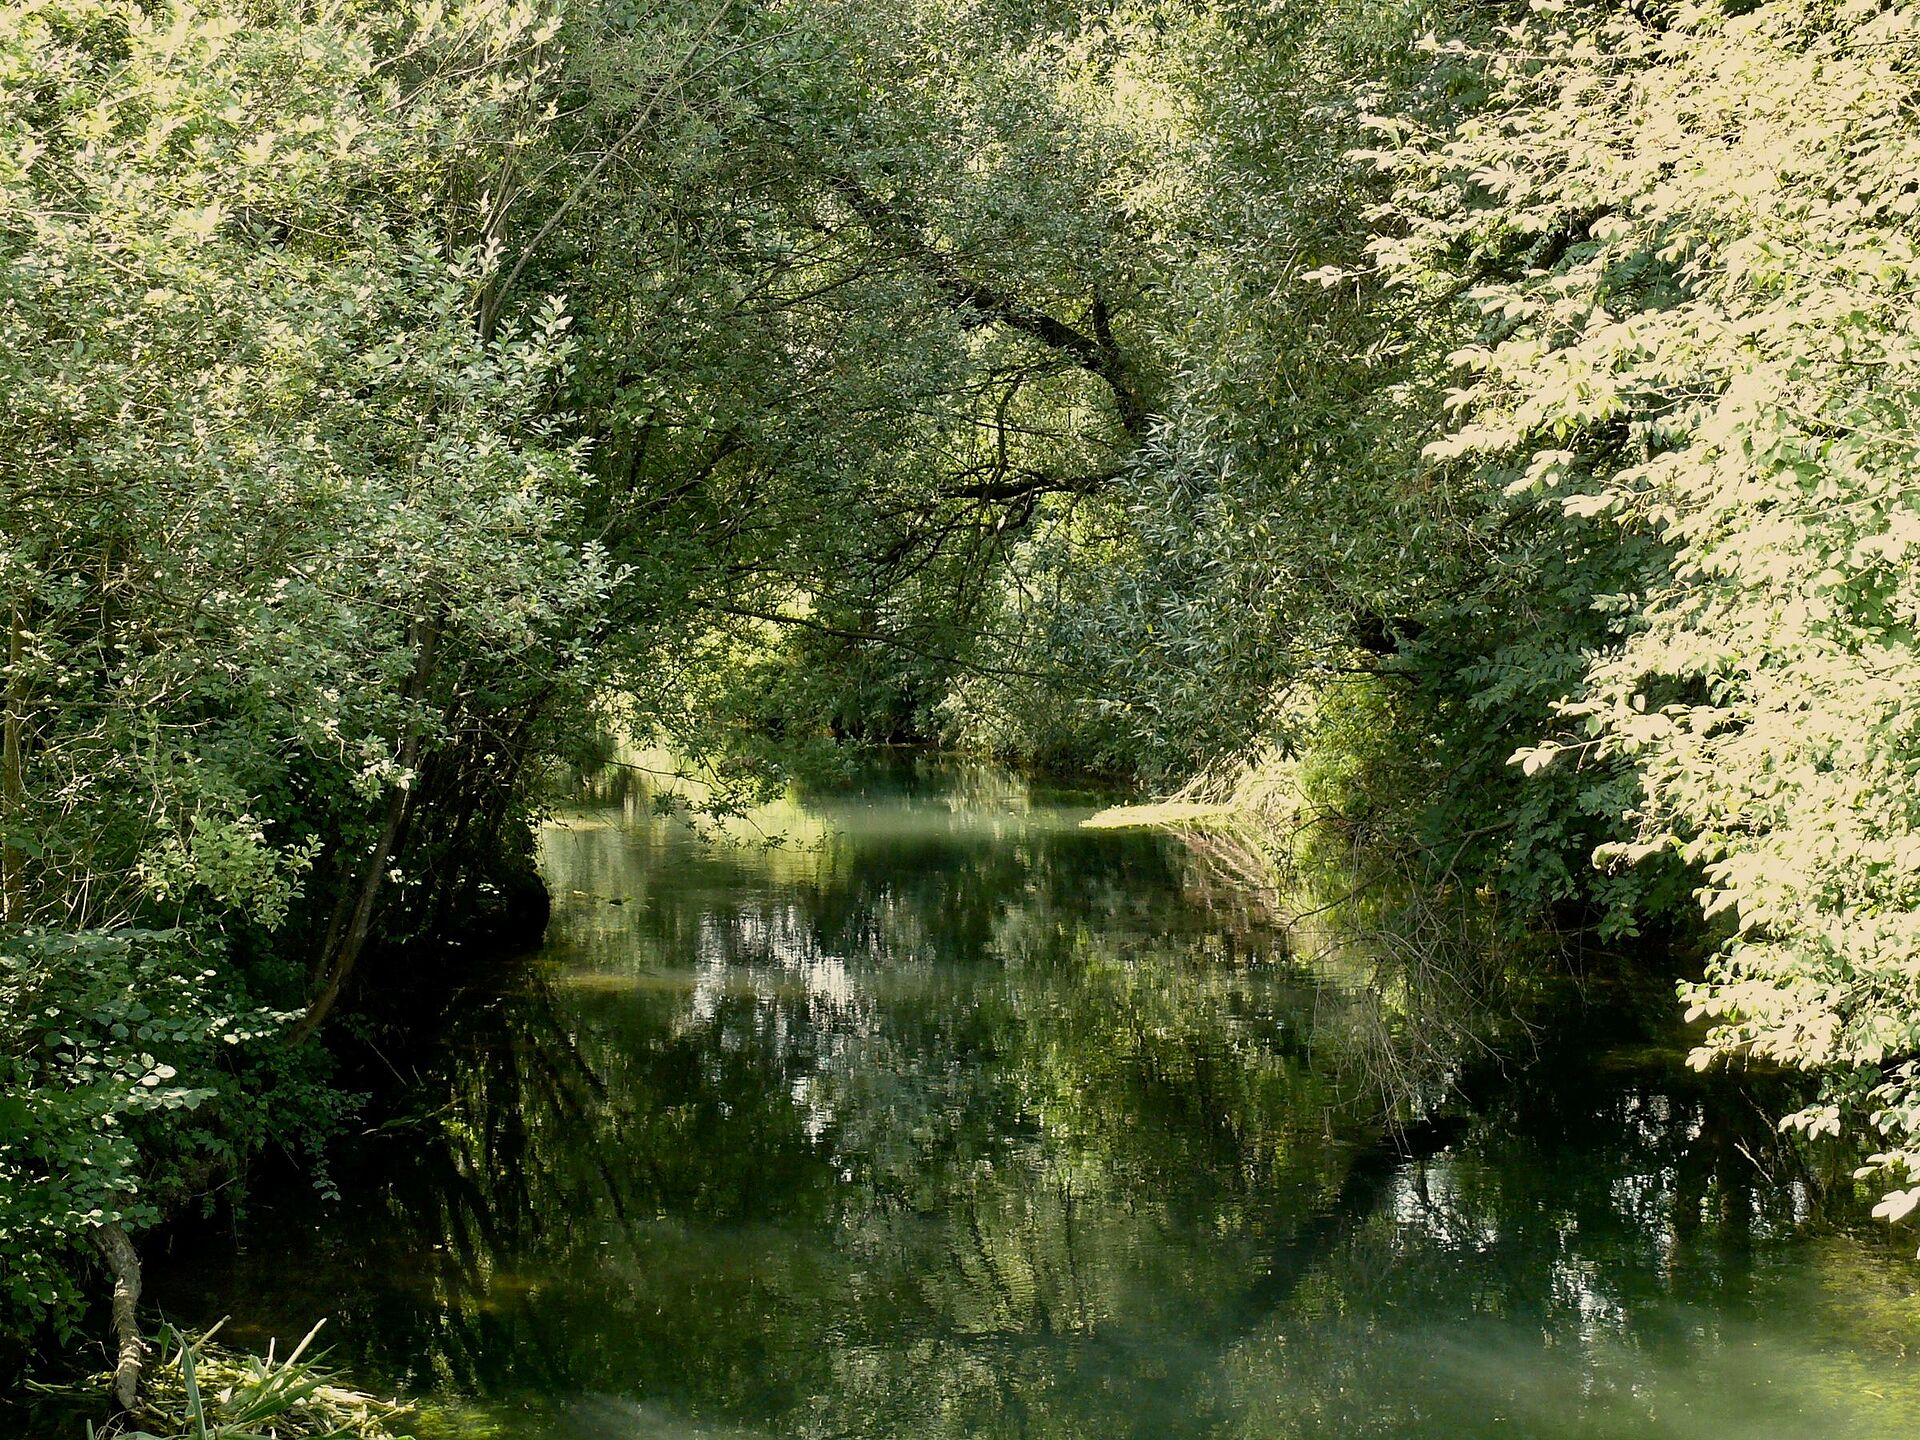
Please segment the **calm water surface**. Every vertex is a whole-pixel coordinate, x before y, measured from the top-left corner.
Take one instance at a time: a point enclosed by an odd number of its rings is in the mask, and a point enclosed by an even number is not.
[[[183,1322],[233,1315],[228,1333],[258,1344],[330,1315],[335,1357],[360,1378],[441,1402],[440,1433],[555,1440],[715,1437],[1595,1437],[1911,1437],[1920,1429],[1920,1273],[1904,1248],[1802,1232],[1803,1192],[1760,1174],[1775,1152],[1756,1104],[1684,1070],[1681,1039],[1648,1040],[1613,1005],[1581,1016],[1506,1070],[1474,1061],[1471,1111],[1386,1144],[1373,1117],[1382,1066],[1419,1052],[1422,1040],[1356,988],[1357,966],[1291,958],[1275,934],[1206,893],[1190,857],[1162,838],[1079,830],[1092,805],[974,770],[925,764],[761,817],[785,842],[705,845],[639,798],[566,816],[542,842],[557,909],[545,949],[466,1006],[409,1095],[411,1120],[362,1139],[340,1163],[338,1204],[294,1196],[256,1208],[238,1232],[186,1241],[154,1268],[154,1293]]]

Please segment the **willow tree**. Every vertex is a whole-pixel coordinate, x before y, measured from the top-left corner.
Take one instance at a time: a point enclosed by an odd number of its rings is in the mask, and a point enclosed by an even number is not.
[[[1141,300],[1139,254],[1108,191],[1117,146],[1079,113],[1053,32],[999,4],[839,4],[795,10],[687,10],[685,24],[713,26],[701,56],[659,106],[639,22],[587,15],[573,33],[582,150],[620,154],[546,243],[546,273],[564,276],[583,346],[571,405],[593,443],[591,514],[626,576],[607,630],[647,714],[684,730],[705,710],[739,714],[755,684],[782,690],[757,703],[805,723],[829,713],[858,728],[885,696],[855,702],[827,671],[866,670],[881,690],[919,677],[936,700],[956,666],[977,663],[996,572],[1046,497],[1086,495],[1116,482],[1143,433],[1153,379],[1129,326]]]
[[[556,21],[529,6],[212,8],[47,0],[0,15],[0,370],[10,402],[0,420],[0,612],[7,616],[1,822],[0,1025],[7,1096],[0,1146],[0,1240],[14,1315],[58,1311],[72,1295],[71,1251],[95,1238],[124,1273],[124,1234],[267,1141],[312,1132],[337,1102],[277,1032],[301,1038],[331,1003],[388,892],[420,883],[403,843],[420,777],[538,686],[566,683],[554,646],[599,606],[608,578],[599,551],[578,533],[579,453],[551,416],[568,345],[564,313],[546,304],[485,335],[475,317],[502,254],[478,177],[513,160],[544,113]]]

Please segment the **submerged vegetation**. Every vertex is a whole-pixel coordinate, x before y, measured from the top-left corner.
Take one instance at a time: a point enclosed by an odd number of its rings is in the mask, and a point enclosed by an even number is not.
[[[113,1288],[123,1405],[143,1368],[136,1238],[168,1216],[215,1204],[261,1155],[282,1151],[328,1189],[325,1144],[351,1106],[325,1042],[342,1008],[373,1012],[402,979],[401,948],[537,927],[530,840],[546,777],[619,731],[703,757],[720,807],[851,742],[936,741],[1238,809],[1242,843],[1348,879],[1382,930],[1558,961],[1541,933],[1665,947],[1704,1030],[1695,1059],[1807,1071],[1825,1090],[1784,1123],[1858,1152],[1863,1205],[1894,1221],[1920,1208],[1920,469],[1920,8],[1903,0],[1701,3],[916,0],[753,6],[730,0],[24,0],[0,13],[0,1044],[0,1334],[21,1346],[73,1339],[89,1298]]]

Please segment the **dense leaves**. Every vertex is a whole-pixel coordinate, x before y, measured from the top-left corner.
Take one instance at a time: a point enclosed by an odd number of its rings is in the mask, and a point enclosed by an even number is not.
[[[285,1075],[273,1026],[236,1017],[305,1007],[303,972],[350,969],[372,897],[401,857],[393,821],[425,766],[515,684],[513,667],[599,605],[608,571],[573,522],[579,455],[551,417],[567,322],[556,305],[485,336],[473,315],[500,257],[480,236],[450,245],[438,230],[459,223],[457,173],[484,145],[512,149],[553,23],[526,9],[288,11],[254,18],[86,2],[16,6],[1,18],[0,373],[11,400],[0,422],[0,609],[7,631],[0,793],[0,936],[9,964],[0,1027],[32,1142],[6,1152],[7,1260],[9,1298],[33,1315],[71,1293],[56,1255],[102,1225],[139,1225],[269,1139],[292,1139],[314,1106],[274,1088]],[[233,1046],[246,1104],[282,1112],[159,1128],[122,1123],[122,1112],[211,1096],[207,1039]],[[565,669],[530,667],[517,684],[555,687]],[[41,1037],[41,1027],[76,1012],[92,1026]],[[189,1088],[141,1089],[173,1075],[197,1075]]]
[[[257,1048],[287,1017],[250,1005],[214,957],[194,955],[178,932],[126,931],[71,935],[29,929],[0,947],[0,1023],[10,1042],[0,1073],[0,1252],[8,1259],[1,1299],[10,1322],[49,1316],[66,1323],[75,1298],[70,1249],[76,1237],[107,1224],[139,1229],[158,1220],[161,1205],[178,1203],[186,1191],[274,1138],[287,1145],[319,1141],[338,1110],[338,1098],[307,1058]]]
[[[1727,937],[1689,1003],[1716,1021],[1696,1058],[1747,1057],[1833,1073],[1836,1102],[1792,1118],[1815,1133],[1870,1119],[1886,1147],[1873,1164],[1895,1182],[1919,1180],[1919,956],[1915,625],[1920,603],[1907,557],[1915,536],[1915,229],[1920,140],[1911,105],[1919,19],[1909,6],[1684,6],[1659,21],[1546,7],[1488,59],[1495,95],[1484,115],[1448,136],[1383,122],[1380,161],[1399,178],[1398,232],[1376,251],[1407,285],[1469,289],[1483,333],[1452,357],[1465,378],[1451,401],[1461,420],[1429,453],[1512,476],[1504,494],[1515,515],[1557,510],[1598,543],[1646,557],[1589,603],[1616,618],[1610,642],[1589,649],[1558,704],[1565,727],[1516,756],[1527,770],[1628,766],[1640,791],[1626,812],[1634,832],[1595,855],[1609,870],[1675,853],[1699,872],[1703,913],[1722,917]],[[1904,1215],[1920,1190],[1900,1190],[1877,1213]]]
[[[338,1105],[305,1045],[387,940],[443,934],[488,902],[527,841],[545,763],[592,747],[583,717],[703,754],[721,779],[750,785],[837,740],[940,739],[1170,787],[1283,760],[1321,831],[1513,929],[1569,924],[1615,936],[1704,922],[1712,964],[1688,1000],[1714,1023],[1700,1052],[1814,1068],[1835,1078],[1805,1129],[1877,1128],[1889,1216],[1920,1203],[1920,881],[1915,580],[1915,13],[1896,3],[1681,5],[1652,13],[1513,7],[868,0],[772,7],[684,3],[267,4],[32,0],[0,15],[0,1023],[9,1073],[0,1162],[6,1326],[60,1312],[92,1231],[144,1224],[274,1137],[318,1130]]]

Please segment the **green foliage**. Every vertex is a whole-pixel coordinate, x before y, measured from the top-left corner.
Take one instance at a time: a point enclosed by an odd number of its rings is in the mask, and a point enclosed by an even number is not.
[[[582,19],[572,62],[591,99],[581,123],[592,135],[619,137],[621,164],[566,221],[553,253],[594,257],[565,283],[579,317],[581,353],[570,402],[595,439],[589,512],[625,573],[607,653],[646,724],[720,743],[728,719],[745,735],[922,732],[945,689],[1013,629],[997,605],[1007,561],[1049,496],[1088,494],[1118,478],[1153,377],[1130,343],[1144,257],[1114,187],[1132,138],[1089,117],[1120,41],[1089,18],[1062,14],[1057,33],[1017,6],[847,3],[722,16],[708,68],[682,90],[661,54],[622,26]],[[739,695],[716,682],[735,669]]]
[[[542,34],[532,12],[475,10],[458,21],[292,10],[260,25],[183,9],[170,19],[107,3],[16,8],[0,26],[7,66],[0,120],[20,161],[4,178],[3,381],[18,401],[1,420],[0,595],[21,647],[7,671],[8,710],[25,733],[6,826],[39,850],[31,892],[14,896],[11,912],[87,925],[205,914],[272,928],[286,917],[302,874],[408,776],[401,737],[412,729],[441,737],[459,680],[410,699],[406,682],[423,616],[472,657],[540,649],[555,621],[597,601],[606,577],[594,550],[565,534],[577,457],[547,413],[569,343],[557,306],[483,338],[472,314],[499,261],[478,243],[450,250],[427,231],[450,154],[481,143],[531,82],[523,63],[491,67]],[[387,70],[402,59],[418,76],[403,92]]]
[[[59,932],[29,928],[0,938],[0,1276],[0,1326],[15,1331],[48,1319],[64,1329],[77,1317],[79,1266],[92,1232],[109,1224],[141,1230],[271,1138],[295,1150],[329,1131],[341,1102],[311,1055],[291,1055],[274,1041],[286,1016],[249,1002],[230,966],[177,931]]]
[[[0,800],[0,1027],[9,1041],[0,1198],[12,1325],[70,1313],[78,1245],[103,1223],[137,1228],[273,1138],[319,1132],[337,1105],[320,1062],[265,1035],[290,1016],[304,1039],[346,987],[369,940],[444,930],[526,846],[540,764],[607,719],[709,758],[721,808],[842,740],[940,739],[1172,786],[1287,751],[1331,827],[1527,924],[1545,915],[1623,935],[1677,918],[1695,884],[1721,949],[1689,1002],[1716,1022],[1703,1049],[1830,1071],[1835,1093],[1794,1124],[1878,1129],[1891,1215],[1920,1206],[1920,852],[1915,481],[1915,16],[1905,4],[1683,5],[1655,18],[1546,3],[1517,25],[1475,7],[859,0],[804,6],[216,3],[29,0],[0,14]]]
[[[1910,1058],[1920,1049],[1920,879],[1912,797],[1920,756],[1911,719],[1918,596],[1908,564],[1916,456],[1912,222],[1920,142],[1911,107],[1916,18],[1910,6],[1681,6],[1656,25],[1629,14],[1544,6],[1488,61],[1495,93],[1485,117],[1449,136],[1383,123],[1380,160],[1399,180],[1394,236],[1376,249],[1402,283],[1439,294],[1466,287],[1485,332],[1457,353],[1459,425],[1431,453],[1510,476],[1505,499],[1518,511],[1557,511],[1604,543],[1653,544],[1669,558],[1593,604],[1623,617],[1613,641],[1591,650],[1560,706],[1568,731],[1517,755],[1529,771],[1596,763],[1630,767],[1641,793],[1626,812],[1634,830],[1596,855],[1609,869],[1676,855],[1701,875],[1700,903],[1730,936],[1688,1002],[1714,1021],[1696,1060],[1751,1057],[1836,1075],[1832,1102],[1789,1119],[1815,1133],[1866,1124],[1881,1146],[1865,1173],[1920,1182],[1920,1078]],[[1920,1201],[1918,1187],[1891,1193],[1875,1213],[1897,1218]]]
[[[341,900],[425,888],[423,856],[450,848],[429,819],[398,840],[400,802],[471,751],[494,778],[471,786],[503,818],[517,783],[503,733],[537,697],[569,693],[579,664],[567,646],[598,612],[611,577],[600,550],[577,526],[582,452],[555,407],[572,350],[564,307],[548,297],[481,326],[476,313],[502,273],[502,245],[470,180],[521,155],[543,111],[555,19],[529,6],[212,6],[49,0],[0,13],[0,377],[10,399],[0,423],[0,1042],[6,1065],[0,1207],[7,1329],[71,1320],[90,1231],[113,1224],[137,1232],[273,1142],[305,1155],[345,1105],[319,1056],[287,1049],[281,1031],[308,1004],[308,971],[342,952]]]
[[[1135,145],[1120,193],[1150,285],[1129,321],[1140,364],[1155,374],[1155,421],[1111,494],[1042,512],[1023,544],[1004,595],[1017,643],[1000,653],[1046,675],[1025,686],[970,685],[958,711],[962,734],[986,734],[1003,753],[1070,753],[1074,736],[1101,768],[1176,783],[1258,745],[1294,685],[1328,674],[1357,616],[1400,613],[1433,579],[1425,552],[1446,545],[1447,528],[1409,478],[1418,346],[1395,334],[1405,309],[1361,273],[1378,177],[1345,156],[1360,140],[1367,99],[1391,81],[1407,106],[1446,103],[1406,46],[1422,18],[1409,7],[1236,6],[1165,9],[1160,24],[1127,31],[1101,103]]]

